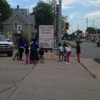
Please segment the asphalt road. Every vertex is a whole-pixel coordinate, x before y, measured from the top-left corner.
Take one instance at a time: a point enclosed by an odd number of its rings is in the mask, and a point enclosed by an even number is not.
[[[88,42],[83,42],[80,44],[81,48],[81,58],[100,58],[100,47],[98,47],[97,48],[96,43]],[[72,49],[72,56],[76,56],[76,49]],[[75,41],[70,41],[70,43],[76,45]]]

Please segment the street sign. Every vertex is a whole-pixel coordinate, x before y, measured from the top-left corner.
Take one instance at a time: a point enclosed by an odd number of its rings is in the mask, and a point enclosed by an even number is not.
[[[40,25],[39,28],[39,46],[45,48],[53,48],[54,46],[54,26],[52,25]]]

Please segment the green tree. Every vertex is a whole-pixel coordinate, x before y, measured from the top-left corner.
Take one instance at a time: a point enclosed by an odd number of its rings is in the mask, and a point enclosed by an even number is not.
[[[35,15],[36,23],[36,28],[40,27],[38,26],[41,25],[53,25],[54,21],[54,15],[52,5],[51,5],[47,3],[42,2],[44,1],[39,1],[35,7],[33,9],[33,13],[32,11],[31,15]]]
[[[97,29],[97,33],[100,34],[100,29]]]
[[[86,31],[87,32],[90,34],[96,33],[96,29],[92,27],[88,27]]]
[[[71,38],[73,38],[71,39],[76,38],[76,36],[74,32],[71,34]]]
[[[6,0],[0,0],[0,20],[3,21],[10,17],[12,12],[11,8],[10,7],[10,6]]]
[[[83,33],[82,30],[78,30],[73,33],[76,33],[77,36],[79,33]]]

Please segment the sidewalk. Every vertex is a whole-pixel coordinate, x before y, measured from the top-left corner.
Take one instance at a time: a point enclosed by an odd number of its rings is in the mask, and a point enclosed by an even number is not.
[[[36,66],[32,65],[33,64],[25,65],[25,61],[11,61],[13,60],[8,58],[0,59],[0,63],[2,64],[2,68],[0,65],[0,70],[2,70],[2,74],[0,71],[0,77],[1,75],[2,79],[0,82],[0,100],[99,100],[100,98],[100,83],[96,80],[100,78],[94,79],[91,75],[81,64],[77,64],[77,61],[75,57],[71,57],[70,60],[70,64],[68,65],[66,65],[64,61],[62,62],[57,61],[57,59],[45,60],[45,63],[43,64],[39,62]],[[95,72],[97,72],[96,70],[94,71],[97,75],[99,78],[100,67],[98,64],[89,59],[81,59],[81,63],[89,69],[89,71],[93,71],[95,69],[99,69],[98,73]],[[2,87],[3,83],[4,84],[3,89]],[[6,89],[8,90],[4,91],[2,90]],[[90,62],[92,61],[92,63],[89,63],[90,60]],[[89,65],[93,65],[92,67]],[[5,75],[5,77],[2,76]],[[6,64],[5,62],[6,59]],[[5,78],[6,80],[3,79]]]
[[[91,58],[92,59],[85,58],[81,58],[81,62],[94,76],[95,74],[96,79],[100,82],[100,64],[96,62]]]

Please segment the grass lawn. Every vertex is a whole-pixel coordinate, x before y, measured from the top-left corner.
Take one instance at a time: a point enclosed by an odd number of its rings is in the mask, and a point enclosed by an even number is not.
[[[95,61],[99,63],[100,63],[100,58],[94,58],[94,62]]]
[[[72,44],[71,44],[68,42],[66,42],[67,44],[73,48],[76,48],[76,46]]]
[[[70,42],[65,42],[65,43],[73,48],[76,48],[76,46],[72,44],[68,43]],[[58,42],[56,42],[56,47],[58,47]],[[64,41],[62,44],[63,46]]]

